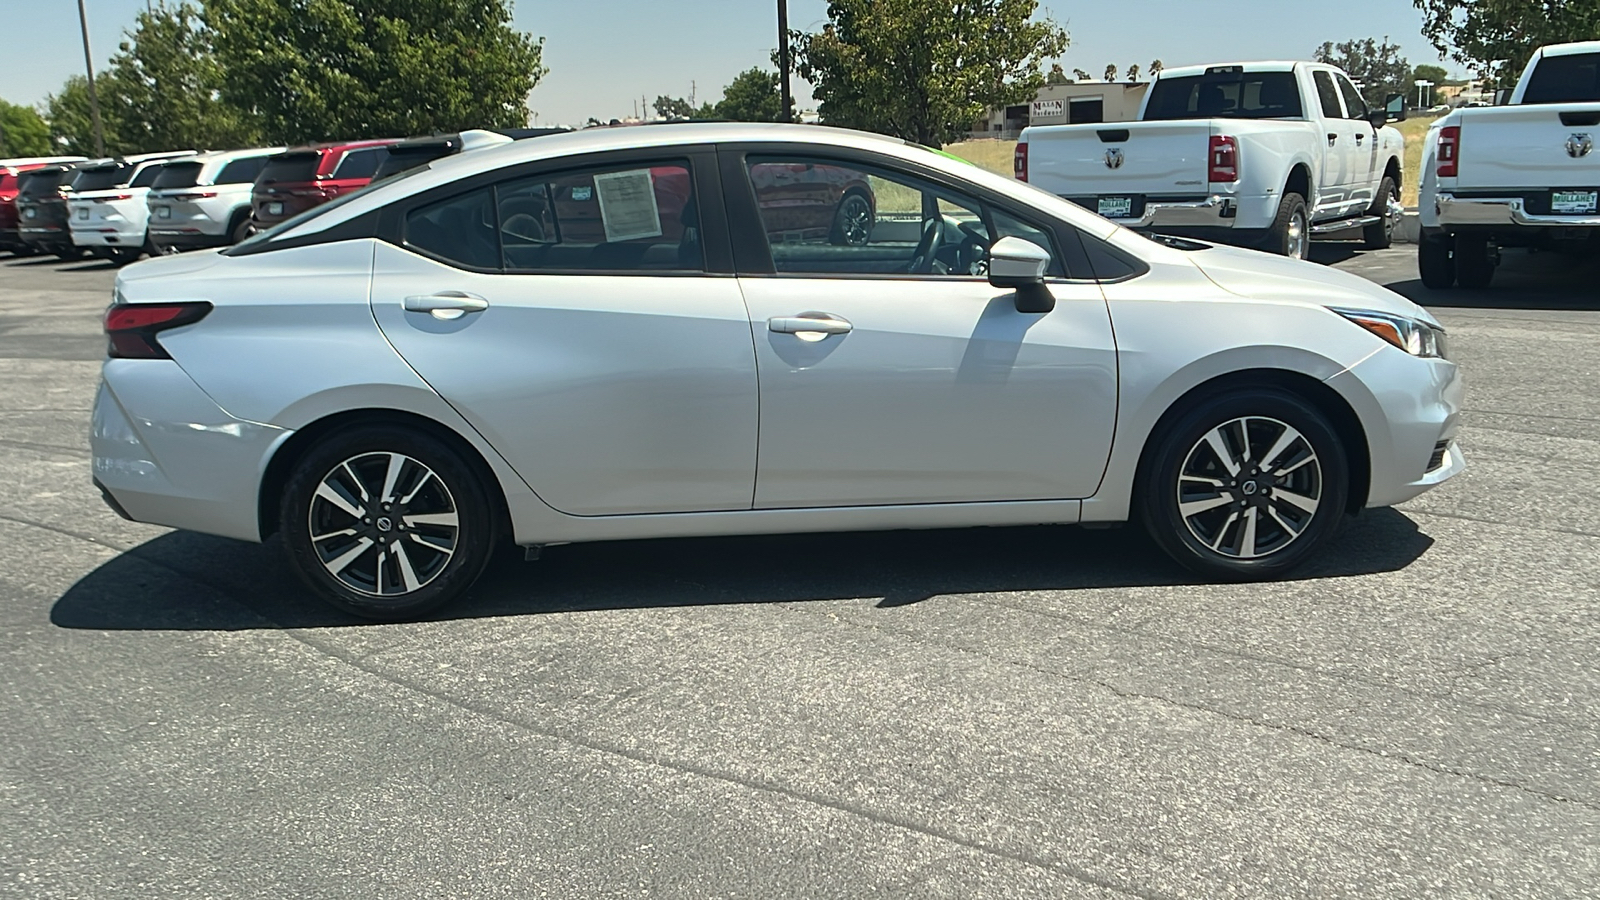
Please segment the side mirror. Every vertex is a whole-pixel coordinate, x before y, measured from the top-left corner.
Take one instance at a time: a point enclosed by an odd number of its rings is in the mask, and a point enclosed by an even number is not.
[[[1384,110],[1388,121],[1405,121],[1407,116],[1405,95],[1396,93],[1388,95],[1385,101]]]
[[[1007,236],[996,241],[989,250],[988,271],[989,282],[993,287],[1016,290],[1015,303],[1019,313],[1048,313],[1055,308],[1055,299],[1043,281],[1051,259],[1050,253],[1037,245],[1014,236]]]

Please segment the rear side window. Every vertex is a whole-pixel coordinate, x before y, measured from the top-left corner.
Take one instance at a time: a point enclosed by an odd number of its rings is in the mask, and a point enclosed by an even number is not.
[[[1330,119],[1342,118],[1344,114],[1341,107],[1337,89],[1330,74],[1324,70],[1317,70],[1312,73],[1323,117]]]
[[[1289,71],[1249,72],[1233,69],[1204,75],[1158,79],[1150,89],[1150,97],[1146,107],[1145,120],[1172,120],[1202,118],[1299,118],[1304,114],[1294,73]]]
[[[57,193],[58,187],[68,175],[63,170],[47,169],[24,174],[22,178],[20,192],[24,196],[45,196]]]
[[[97,191],[118,187],[124,183],[132,166],[120,165],[80,170],[71,183],[73,190],[78,192]]]
[[[353,150],[348,152],[336,168],[333,177],[337,179],[349,179],[372,178],[381,162],[388,156],[387,148],[376,148]]]
[[[1542,58],[1535,67],[1522,100],[1522,104],[1543,104],[1600,101],[1600,53],[1586,53]]]
[[[283,154],[267,158],[258,175],[254,180],[264,184],[283,182],[309,182],[315,179],[322,157],[320,153],[314,151]],[[229,166],[237,165],[245,160],[239,160]]]
[[[228,184],[253,183],[264,168],[268,157],[261,156],[238,159],[226,164],[219,174],[214,183],[219,185]]]
[[[157,189],[192,187],[196,185],[203,166],[201,162],[184,162],[182,163],[169,163],[163,166],[150,187]]]
[[[479,269],[499,269],[500,248],[496,233],[495,208],[493,190],[487,187],[412,210],[406,217],[405,244],[444,260]]]
[[[140,170],[134,177],[129,187],[148,187],[152,186],[155,180],[161,173],[164,167],[161,165],[150,165]]]

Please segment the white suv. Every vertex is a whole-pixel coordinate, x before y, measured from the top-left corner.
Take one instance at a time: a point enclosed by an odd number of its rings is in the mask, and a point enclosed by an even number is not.
[[[147,196],[150,244],[161,251],[227,246],[242,240],[250,226],[251,195],[254,182],[269,157],[283,151],[283,146],[208,153],[166,164],[156,177]]]
[[[73,244],[98,256],[120,263],[132,262],[147,250],[147,228],[148,212],[146,196],[152,183],[167,160],[196,155],[192,149],[121,157],[83,167],[73,181],[74,191],[68,196],[69,224]]]

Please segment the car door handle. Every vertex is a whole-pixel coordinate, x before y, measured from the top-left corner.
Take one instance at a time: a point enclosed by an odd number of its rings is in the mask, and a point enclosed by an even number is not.
[[[797,316],[787,317],[774,317],[767,320],[769,331],[786,334],[819,333],[827,335],[850,333],[853,329],[853,325],[843,318],[823,313],[805,313]]]
[[[1335,146],[1337,141],[1338,135],[1334,133],[1327,134],[1328,146]]]
[[[488,301],[480,296],[458,291],[443,291],[430,295],[419,295],[404,297],[403,308],[410,312],[426,312],[441,320],[450,320],[458,318],[469,312],[479,312],[487,309],[489,305]]]
[[[1364,138],[1364,134],[1358,132],[1355,136],[1355,141],[1359,146],[1363,143]]]

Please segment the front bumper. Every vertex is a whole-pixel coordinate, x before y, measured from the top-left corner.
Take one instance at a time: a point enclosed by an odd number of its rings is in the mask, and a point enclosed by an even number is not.
[[[1367,438],[1370,467],[1370,482],[1366,506],[1370,508],[1390,506],[1410,500],[1465,470],[1465,459],[1456,441],[1465,389],[1457,364],[1446,360],[1416,358],[1387,345],[1326,382],[1348,401],[1357,414]]]
[[[104,362],[102,380],[94,402],[90,440],[93,457],[93,477],[114,510],[132,520],[252,541],[261,540],[258,512],[260,483],[270,454],[292,433],[282,428],[238,419],[219,408],[173,360],[111,360]]]
[[[1441,227],[1470,226],[1571,227],[1600,227],[1600,214],[1586,215],[1565,215],[1537,214],[1529,212],[1524,198],[1515,196],[1492,198],[1471,197],[1465,198],[1442,192],[1436,195],[1437,224]]]

